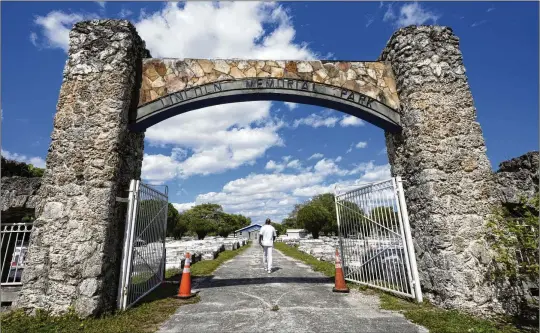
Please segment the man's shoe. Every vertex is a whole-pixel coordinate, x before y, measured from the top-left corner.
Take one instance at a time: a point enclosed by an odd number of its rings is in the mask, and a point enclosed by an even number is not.
[[[272,270],[268,270],[268,272],[267,270],[268,274],[272,273]]]

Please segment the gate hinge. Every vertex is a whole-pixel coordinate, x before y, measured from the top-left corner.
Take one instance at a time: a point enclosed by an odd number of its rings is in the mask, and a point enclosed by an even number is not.
[[[129,202],[129,198],[126,198],[116,197],[116,201],[119,202]]]

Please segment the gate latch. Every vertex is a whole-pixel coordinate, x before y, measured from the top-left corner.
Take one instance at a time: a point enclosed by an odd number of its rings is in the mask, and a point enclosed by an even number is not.
[[[126,198],[116,197],[116,201],[119,202],[129,202],[129,198]]]

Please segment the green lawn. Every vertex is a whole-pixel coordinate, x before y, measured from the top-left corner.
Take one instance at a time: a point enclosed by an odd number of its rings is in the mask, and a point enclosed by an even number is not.
[[[15,311],[1,315],[1,333],[72,333],[76,332],[95,333],[141,333],[154,332],[159,328],[160,324],[169,318],[179,306],[196,303],[200,300],[199,296],[186,300],[176,299],[172,297],[178,293],[178,283],[164,283],[133,307],[125,311],[111,314],[105,314],[97,318],[80,319],[72,312],[62,316],[52,316],[42,311],[35,316],[29,316],[19,311]],[[245,246],[237,250],[221,252],[215,260],[201,261],[191,265],[191,274],[193,278],[210,275],[219,265],[244,251],[249,246]],[[168,270],[165,277],[168,282],[179,281],[181,275],[179,270]]]
[[[365,293],[375,294],[379,295],[381,302],[380,307],[383,309],[396,311],[402,313],[405,317],[411,321],[427,328],[432,333],[511,333],[528,332],[526,331],[521,331],[507,323],[500,323],[478,318],[453,310],[451,311],[438,308],[426,302],[419,304],[412,301],[400,298],[378,290],[371,289],[355,284],[347,282],[349,288],[358,290]],[[289,246],[284,243],[275,243],[275,248],[284,254],[301,261],[311,266],[315,271],[319,271],[329,277],[335,277],[335,264],[331,262],[322,262],[312,256],[299,251],[296,247]]]

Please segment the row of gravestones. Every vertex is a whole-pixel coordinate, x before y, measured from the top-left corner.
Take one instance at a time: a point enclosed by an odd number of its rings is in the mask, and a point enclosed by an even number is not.
[[[193,263],[203,260],[212,260],[216,258],[221,251],[228,250],[234,250],[246,245],[248,240],[240,238],[207,237],[203,240],[195,240],[188,238],[184,238],[180,240],[167,239],[165,244],[166,252],[166,269],[182,268],[184,264],[186,253],[190,253]]]

